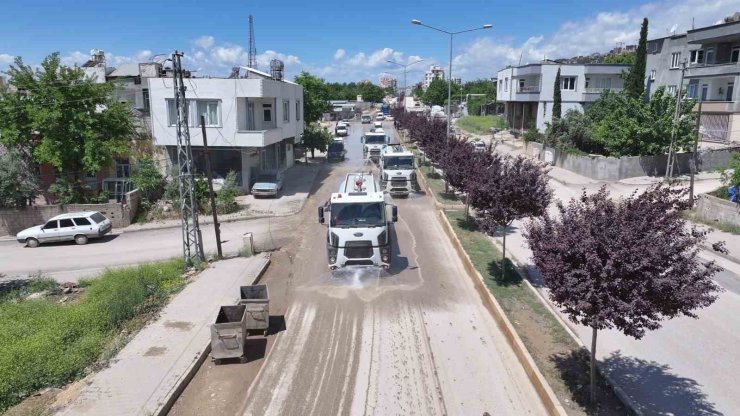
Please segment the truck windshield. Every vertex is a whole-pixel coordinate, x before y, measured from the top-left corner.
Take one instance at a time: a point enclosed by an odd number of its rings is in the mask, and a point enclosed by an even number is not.
[[[413,169],[413,156],[392,156],[384,158],[384,167],[387,169]]]
[[[365,143],[368,144],[385,144],[385,140],[386,140],[384,135],[369,135],[365,136]]]
[[[333,203],[331,206],[331,220],[330,225],[333,227],[345,228],[358,227],[372,227],[384,225],[384,210],[383,203],[379,202],[372,202],[370,203]]]
[[[341,143],[333,142],[335,143],[331,143],[328,148],[328,152],[341,152],[344,148],[343,144]]]

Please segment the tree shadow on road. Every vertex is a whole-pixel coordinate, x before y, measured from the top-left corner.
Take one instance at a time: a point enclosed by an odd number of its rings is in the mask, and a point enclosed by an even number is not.
[[[640,399],[639,408],[645,415],[662,414],[708,416],[721,414],[703,391],[700,384],[695,380],[674,374],[668,365],[632,357],[623,356],[618,350],[604,360],[601,366],[608,374],[612,375],[615,380],[628,395],[632,395],[633,392],[650,390],[649,400]]]
[[[712,416],[721,414],[707,398],[701,390],[701,386],[694,380],[678,376],[670,372],[670,366],[651,361],[622,356],[618,350],[599,363],[599,369],[609,375],[628,396],[633,397],[639,392],[643,392],[639,401],[636,405],[641,413],[647,415],[669,414],[677,416],[682,415]],[[592,406],[589,401],[590,383],[589,352],[585,349],[578,349],[566,354],[553,355],[549,358],[554,363],[571,394],[573,400],[593,415],[614,415],[627,413],[626,409],[611,391],[611,387],[600,374],[597,378],[597,403]],[[649,399],[645,399],[644,391],[649,391]]]

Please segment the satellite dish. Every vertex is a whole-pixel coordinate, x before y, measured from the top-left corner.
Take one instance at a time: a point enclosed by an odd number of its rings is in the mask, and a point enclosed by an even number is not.
[[[673,34],[676,32],[678,24],[674,24],[669,31],[672,35]]]

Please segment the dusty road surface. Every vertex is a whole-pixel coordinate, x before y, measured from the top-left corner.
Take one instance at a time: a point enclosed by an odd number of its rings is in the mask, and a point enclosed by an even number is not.
[[[438,222],[432,201],[421,194],[397,201],[400,220],[395,226],[392,266],[391,271],[357,270],[328,271],[325,250],[326,226],[316,223],[316,208],[327,200],[344,173],[362,167],[359,137],[362,126],[354,122],[348,139],[350,160],[332,167],[332,174],[308,201],[292,241],[274,256],[274,262],[262,281],[270,287],[271,313],[278,322],[266,339],[252,339],[248,363],[215,366],[207,360],[171,411],[175,415],[217,414],[240,415],[481,415],[542,415],[545,410],[504,336],[486,309]]]

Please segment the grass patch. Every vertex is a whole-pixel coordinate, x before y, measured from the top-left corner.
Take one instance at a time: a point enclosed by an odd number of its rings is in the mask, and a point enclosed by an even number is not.
[[[721,231],[737,235],[740,235],[740,226],[733,224],[725,222],[712,220],[702,215],[695,211],[684,211],[682,214],[684,218],[688,220],[693,222],[702,224],[711,227]]]
[[[170,295],[180,290],[186,284],[182,276],[183,264],[181,259],[105,271],[99,278],[85,282],[86,292],[72,302],[60,303],[55,299],[26,300],[7,297],[0,303],[0,411],[4,410],[43,387],[60,387],[73,380],[84,376],[87,369],[94,365],[106,351],[117,351],[121,346],[119,332],[157,311],[165,305]],[[43,287],[49,283],[38,282]]]
[[[445,182],[438,173],[434,171],[434,168],[430,165],[425,166],[420,166],[419,170],[424,176],[427,187],[432,190],[438,202],[446,204],[463,204],[454,192],[445,192]]]
[[[478,116],[472,115],[470,116],[463,117],[457,120],[455,125],[465,131],[477,134],[490,134],[490,128],[494,128],[505,129],[507,126],[505,119],[501,116],[495,115]]]
[[[588,356],[568,334],[551,312],[525,284],[522,277],[507,259],[507,276],[504,280],[501,275],[502,257],[501,252],[488,238],[484,233],[478,231],[474,221],[466,219],[463,211],[444,211],[454,231],[475,267],[481,274],[487,287],[501,306],[539,368],[561,402],[569,415],[619,415],[626,414],[624,406],[600,376],[598,382],[597,405],[589,406],[589,371]]]

